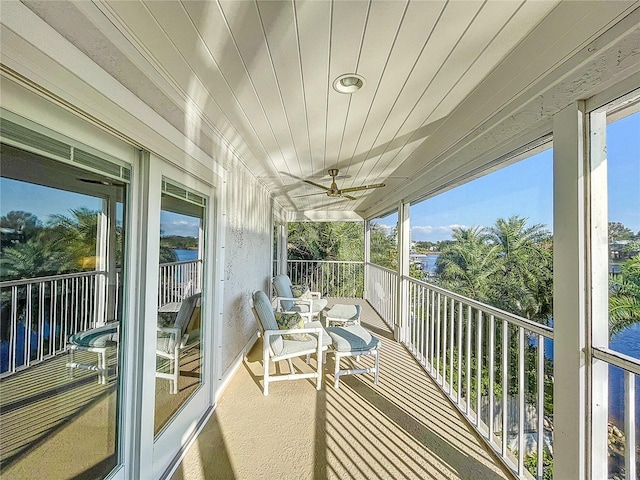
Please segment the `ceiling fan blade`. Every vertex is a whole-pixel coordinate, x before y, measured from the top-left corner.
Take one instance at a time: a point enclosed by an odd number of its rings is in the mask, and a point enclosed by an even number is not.
[[[359,191],[371,189],[384,187],[385,186],[384,182],[379,184],[365,185],[362,186],[352,187],[345,188],[340,190],[341,193],[345,193]]]
[[[308,180],[303,180],[303,182],[311,185],[322,189],[326,191],[330,189],[329,188],[325,186],[319,184]]]
[[[326,193],[324,192],[319,192],[317,193],[301,195],[298,195],[291,198],[299,198],[312,196],[321,195],[326,195]]]
[[[350,200],[356,200],[357,198],[350,195],[341,194],[341,197],[346,198]]]

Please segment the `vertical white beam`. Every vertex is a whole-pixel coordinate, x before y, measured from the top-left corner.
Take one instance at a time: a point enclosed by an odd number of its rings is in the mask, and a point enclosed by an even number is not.
[[[108,268],[108,260],[109,250],[108,246],[109,240],[109,201],[103,198],[101,211],[98,213],[96,238],[95,257],[95,262],[94,269],[100,271],[106,271]],[[95,316],[93,320],[96,327],[104,324],[106,319],[107,285],[107,280],[104,276],[100,275],[96,277],[96,308],[94,314]]]
[[[408,301],[408,283],[405,279],[409,274],[410,222],[409,218],[410,204],[408,203],[400,202],[398,208],[398,278],[396,320],[395,322],[394,335],[397,341],[405,341],[405,334],[404,329],[406,326],[409,312]]]
[[[364,285],[364,289],[363,296],[365,300],[369,300],[371,298],[368,291],[368,276],[369,270],[368,266],[370,262],[371,234],[371,225],[370,220],[364,220],[364,264],[363,269]]]
[[[117,200],[114,196],[110,196],[107,202],[107,211],[108,233],[106,261],[107,279],[106,320],[109,321],[118,319],[118,313],[116,310],[116,296],[119,295],[117,291],[118,285],[116,268],[117,264],[116,254],[117,250],[117,238],[116,234],[117,224]],[[120,302],[123,300],[120,297]]]
[[[278,228],[278,274],[287,274],[288,250],[287,246],[288,244],[288,222],[284,223],[279,223]]]
[[[554,459],[554,478],[585,478],[585,464],[586,381],[587,369],[584,352],[586,332],[585,308],[586,304],[585,255],[585,149],[584,107],[581,101],[565,108],[554,116],[553,123],[554,147],[553,157],[554,225]]]
[[[592,347],[607,347],[609,339],[608,330],[608,208],[606,142],[606,111],[590,113],[588,124],[590,166],[588,191],[590,256],[588,275],[590,290],[590,311],[587,319],[591,336],[586,338],[589,353]],[[588,450],[591,478],[607,478],[608,474],[608,435],[608,363],[601,360],[592,359],[589,383],[590,389],[590,404],[591,416],[590,440]]]

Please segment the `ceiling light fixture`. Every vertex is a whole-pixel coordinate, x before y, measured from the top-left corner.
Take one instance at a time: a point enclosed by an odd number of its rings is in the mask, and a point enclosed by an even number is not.
[[[361,89],[365,85],[365,81],[363,77],[359,75],[355,74],[343,74],[336,78],[333,83],[333,87],[337,92],[346,94],[350,94],[355,92]]]

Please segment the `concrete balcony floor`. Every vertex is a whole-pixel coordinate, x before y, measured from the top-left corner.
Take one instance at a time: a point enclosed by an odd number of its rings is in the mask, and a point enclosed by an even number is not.
[[[262,395],[262,343],[258,341],[222,395],[216,409],[173,476],[172,480],[229,479],[375,479],[479,479],[513,478],[488,449],[436,385],[404,348],[393,340],[392,334],[384,322],[365,301],[351,299],[331,299],[330,303],[359,303],[363,306],[362,325],[381,339],[380,376],[379,385],[374,385],[372,375],[343,376],[338,390],[333,387],[333,355],[328,357],[321,391],[317,392],[311,379],[271,383],[269,396]],[[304,371],[310,368],[301,360],[296,360],[293,367]],[[361,364],[371,365],[372,358],[362,357]],[[285,361],[280,366],[285,373],[289,370]]]

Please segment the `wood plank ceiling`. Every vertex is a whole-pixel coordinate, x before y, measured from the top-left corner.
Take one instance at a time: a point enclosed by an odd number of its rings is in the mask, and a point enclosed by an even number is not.
[[[105,0],[78,7],[87,15],[88,8],[98,9],[174,91],[180,101],[153,106],[165,119],[176,106],[185,115],[185,131],[204,131],[225,144],[274,194],[281,205],[290,211],[331,210],[361,211],[371,205],[371,195],[378,199],[400,188],[428,158],[412,159],[412,154],[428,137],[441,134],[440,126],[485,79],[558,6],[558,1],[302,1],[133,1]],[[329,168],[340,168],[339,188],[386,182],[384,190],[355,192],[356,200],[330,198],[319,189],[302,181],[306,179],[329,186],[330,180],[326,173]],[[335,78],[344,73],[357,73],[365,79],[365,86],[353,95],[337,93],[331,86]],[[39,16],[51,15],[51,6],[29,2]],[[492,90],[498,91],[512,80],[507,75]],[[96,27],[117,46],[117,40],[104,28]],[[409,159],[413,168],[401,168]],[[156,81],[154,88],[168,89]],[[571,18],[567,7],[564,20]]]

